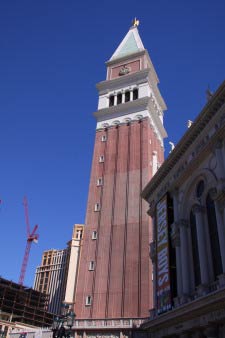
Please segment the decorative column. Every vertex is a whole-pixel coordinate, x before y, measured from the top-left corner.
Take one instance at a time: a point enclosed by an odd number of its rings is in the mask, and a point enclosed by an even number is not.
[[[182,280],[183,292],[183,296],[187,296],[190,293],[191,289],[189,266],[190,266],[189,261],[189,255],[187,254],[190,250],[189,251],[188,238],[188,223],[186,220],[182,219],[179,221],[180,237],[180,246],[181,262]]]
[[[171,226],[171,230],[172,230],[171,234],[172,244],[176,251],[176,263],[177,283],[177,291],[178,297],[181,297],[183,293],[182,272],[181,254],[180,241],[180,232],[178,220],[179,220],[178,203],[178,188],[171,192],[171,193],[173,200],[174,219],[174,223]]]
[[[193,214],[194,212],[196,218],[197,238],[198,243],[199,259],[200,263],[201,283],[203,285],[207,285],[209,282],[209,273],[208,268],[207,251],[206,242],[205,229],[203,217],[203,213],[205,210],[205,208],[197,204],[193,206]]]
[[[176,251],[176,264],[177,290],[178,297],[181,297],[183,292],[182,278],[181,265],[181,259],[180,240],[180,233],[179,224],[176,222],[174,222],[171,226],[171,237],[173,249],[174,247]]]
[[[125,103],[125,93],[123,89],[122,94],[122,103]]]
[[[225,166],[224,159],[222,151],[223,144],[221,140],[218,140],[215,147],[215,151],[217,162],[217,170],[216,168],[217,174],[218,179],[219,177],[220,185],[225,179]]]
[[[133,90],[134,89],[130,90],[130,101],[133,101]]]
[[[114,96],[114,106],[118,105],[117,104],[117,95],[115,91]]]
[[[218,235],[219,239],[220,249],[221,256],[223,269],[223,273],[225,273],[225,224],[224,220],[225,220],[224,216],[225,206],[225,193],[218,194],[216,188],[214,188],[209,191],[210,195],[210,197],[214,200],[217,224]]]

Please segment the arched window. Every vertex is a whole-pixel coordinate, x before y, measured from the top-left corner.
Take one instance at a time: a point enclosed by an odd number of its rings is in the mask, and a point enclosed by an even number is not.
[[[130,100],[130,92],[128,91],[126,92],[125,93],[125,102],[131,101]]]
[[[200,180],[197,185],[196,190],[196,194],[197,198],[201,198],[202,195],[204,191],[205,185],[203,180]]]
[[[191,211],[190,216],[190,227],[191,233],[192,247],[193,265],[194,275],[195,287],[201,284],[200,263],[199,260],[198,239],[197,241],[196,217],[193,212],[193,211]]]
[[[118,93],[117,96],[117,104],[121,104],[122,102],[122,93]]]
[[[133,100],[139,99],[138,98],[138,89],[134,89],[133,92]]]
[[[114,106],[114,95],[110,95],[109,100],[109,106]]]
[[[206,198],[206,204],[207,214],[209,233],[210,243],[211,247],[212,257],[213,266],[214,276],[215,277],[223,273],[222,264],[219,241],[217,226],[216,214],[215,210],[215,206],[214,202],[210,196],[210,194],[208,194]]]

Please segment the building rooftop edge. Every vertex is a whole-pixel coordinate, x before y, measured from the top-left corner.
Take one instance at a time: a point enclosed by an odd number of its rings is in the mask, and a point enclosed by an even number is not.
[[[192,125],[185,133],[180,140],[174,149],[153,177],[150,182],[146,185],[141,194],[142,197],[148,202],[148,195],[152,193],[155,190],[161,185],[163,180],[167,175],[174,165],[182,156],[187,149],[194,141],[202,130],[208,121],[211,114],[213,110],[218,109],[218,104],[220,101],[221,97],[223,97],[222,105],[225,101],[225,82],[224,80],[208,103],[203,107],[203,108],[199,115],[197,116]]]

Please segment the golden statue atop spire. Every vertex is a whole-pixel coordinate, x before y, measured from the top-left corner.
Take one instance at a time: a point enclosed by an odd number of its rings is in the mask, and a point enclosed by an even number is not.
[[[132,22],[133,27],[135,27],[139,26],[139,22],[140,24],[139,20],[137,20],[136,16]]]

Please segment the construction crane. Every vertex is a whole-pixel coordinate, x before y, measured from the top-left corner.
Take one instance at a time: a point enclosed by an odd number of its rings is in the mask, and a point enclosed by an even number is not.
[[[23,260],[20,274],[19,283],[21,285],[23,285],[26,271],[27,266],[28,262],[31,245],[33,242],[37,243],[38,241],[39,236],[36,232],[38,228],[38,225],[35,225],[31,233],[30,231],[30,227],[28,211],[28,204],[26,196],[25,196],[23,201],[25,213],[26,228],[27,236],[27,242],[24,256]]]

